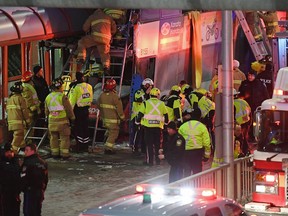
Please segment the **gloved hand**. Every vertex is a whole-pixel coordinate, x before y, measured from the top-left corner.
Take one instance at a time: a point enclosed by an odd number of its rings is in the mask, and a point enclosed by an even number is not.
[[[159,149],[158,153],[161,155],[163,155],[163,149]]]
[[[210,159],[203,156],[202,159],[203,162],[208,162],[209,160]]]
[[[165,156],[163,154],[159,154],[161,155],[158,155],[158,158],[161,160],[165,159]]]

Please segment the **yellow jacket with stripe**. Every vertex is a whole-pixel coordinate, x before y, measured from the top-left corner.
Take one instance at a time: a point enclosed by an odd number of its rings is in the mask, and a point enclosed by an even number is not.
[[[139,113],[136,120],[136,124],[139,124],[141,120],[141,125],[151,128],[159,128],[163,129],[164,125],[168,124],[169,121],[167,109],[164,102],[154,97],[152,97],[146,101],[143,102],[140,108]]]
[[[101,9],[97,9],[93,14],[88,17],[83,26],[83,30],[87,33],[90,29],[91,31],[91,35],[95,36],[96,37],[98,42],[103,42],[101,43],[109,45],[113,34],[115,34],[117,29],[116,24],[112,17],[104,13]]]
[[[57,131],[59,127],[57,126],[64,124],[69,124],[69,119],[74,121],[75,117],[75,116],[71,105],[68,99],[68,98],[63,92],[59,91],[53,91],[46,97],[45,102],[45,113],[48,118],[49,126],[49,130],[53,131]]]
[[[29,111],[29,115],[32,116],[34,112],[40,113],[40,102],[38,98],[37,93],[33,85],[28,82],[29,83],[23,83],[23,90],[22,95],[24,98],[26,102],[27,107]]]
[[[235,109],[234,112],[235,120],[237,124],[241,125],[249,121],[250,121],[250,119],[251,109],[249,105],[245,100],[241,99],[234,99],[234,105]]]
[[[123,107],[121,99],[118,96],[115,91],[106,91],[102,92],[97,102],[97,107],[98,107],[100,111],[100,115],[104,125],[111,124],[120,124],[120,120],[124,120],[125,116],[123,111]]]
[[[170,95],[165,103],[167,109],[169,120],[170,121],[184,122],[183,121],[182,116],[181,101],[179,96],[175,95]]]
[[[207,159],[208,158],[210,157],[211,149],[211,142],[209,133],[206,126],[202,123],[196,120],[191,120],[182,124],[179,129],[178,132],[180,134],[184,137],[186,143],[185,148],[185,150],[192,150],[204,148],[204,155]]]
[[[9,131],[16,130],[22,130],[27,127],[30,123],[29,113],[27,108],[25,100],[21,94],[15,93],[16,94],[12,94],[7,101],[6,109],[7,113],[8,129]]]
[[[79,83],[72,88],[71,89],[69,95],[69,100],[72,106],[73,109],[76,104],[79,107],[91,106],[91,104],[93,100],[93,93],[92,86],[89,84],[84,82],[80,82],[82,83]]]

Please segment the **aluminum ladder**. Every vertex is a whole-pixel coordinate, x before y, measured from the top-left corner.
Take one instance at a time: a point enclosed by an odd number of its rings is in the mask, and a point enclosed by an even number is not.
[[[265,31],[263,27],[262,22],[260,22],[260,26],[262,31],[262,38],[264,38],[260,41],[256,41],[254,37],[251,32],[244,15],[242,11],[234,11],[244,32],[246,37],[248,41],[252,51],[257,61],[262,59],[267,55],[271,55],[271,47]],[[262,28],[261,26],[262,24]]]
[[[37,150],[45,140],[48,134],[48,128],[46,127],[35,126],[39,121],[43,121],[44,126],[45,124],[45,118],[40,118],[36,121],[35,125],[31,125],[27,132],[26,133],[24,137],[25,144],[26,143],[30,140],[37,140],[39,141],[37,145]],[[43,132],[42,136],[34,136],[36,135],[30,136],[30,134],[32,130],[35,134],[35,131],[41,131]]]

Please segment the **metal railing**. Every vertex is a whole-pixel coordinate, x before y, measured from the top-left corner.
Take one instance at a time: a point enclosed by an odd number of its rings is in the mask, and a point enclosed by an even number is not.
[[[252,195],[253,177],[253,168],[249,165],[251,157],[243,157],[245,158],[236,159],[234,162],[234,179],[227,179],[227,175],[229,166],[229,164],[223,164],[216,168],[212,168],[199,173],[169,184],[170,186],[183,187],[188,187],[186,186],[197,188],[215,188],[217,192],[217,195],[221,196],[228,197],[228,196],[227,191],[228,191],[227,184],[228,181],[234,181],[234,197],[229,197],[230,198],[234,199],[238,202],[243,204],[250,200]]]

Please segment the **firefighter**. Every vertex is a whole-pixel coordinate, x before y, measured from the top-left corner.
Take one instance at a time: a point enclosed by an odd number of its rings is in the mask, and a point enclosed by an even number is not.
[[[248,132],[251,125],[251,109],[248,103],[244,100],[240,98],[238,98],[238,93],[236,89],[233,89],[234,101],[234,114],[235,124],[239,125],[241,126],[241,130],[243,141],[242,139],[241,145],[241,149],[242,151],[245,155],[249,153],[248,146]]]
[[[13,139],[11,144],[12,146],[12,150],[16,153],[20,150],[18,149],[25,147],[24,136],[24,130],[28,128],[30,124],[29,112],[27,106],[26,107],[26,102],[21,93],[22,93],[23,89],[22,82],[17,82],[9,89],[11,90],[11,94],[9,98],[8,99],[6,107],[8,118],[7,116],[8,126],[8,130],[13,132]]]
[[[159,157],[162,161],[162,159],[166,159],[170,166],[169,177],[169,183],[170,183],[174,182],[183,178],[183,169],[184,171],[183,164],[183,158],[185,150],[185,141],[183,137],[178,133],[176,124],[174,121],[170,121],[167,126],[167,127],[168,136],[166,142],[163,142],[163,149],[160,149],[159,153]]]
[[[248,25],[251,32],[254,37],[255,40],[258,41],[262,40],[263,38],[261,33],[260,22],[259,15],[258,17],[257,11],[246,11],[245,13],[245,17]]]
[[[143,80],[141,84],[141,88],[136,91],[134,95],[134,100],[132,106],[131,118],[132,132],[131,140],[132,146],[132,152],[136,155],[140,155],[139,148],[141,148],[141,153],[146,153],[146,149],[144,139],[144,133],[143,129],[141,125],[135,125],[136,116],[137,116],[142,103],[146,100],[150,98],[149,94],[154,84],[152,79],[148,78],[147,78]]]
[[[51,87],[52,91],[46,98],[45,101],[45,114],[48,119],[48,127],[50,135],[50,145],[52,157],[56,159],[62,157],[63,160],[68,159],[70,155],[69,151],[70,145],[70,133],[71,133],[69,120],[74,122],[75,118],[72,107],[67,96],[64,95],[62,88],[63,82],[61,78],[58,78],[54,80],[53,79]]]
[[[126,22],[126,10],[122,9],[118,9],[106,8],[103,10],[105,14],[110,15],[108,16],[112,17],[115,22],[117,26],[117,32],[115,33],[115,37],[121,38],[122,36],[121,32],[119,30]]]
[[[102,9],[97,9],[93,14],[88,17],[83,26],[83,30],[86,32],[92,31],[88,34],[80,39],[78,42],[78,46],[77,50],[75,54],[78,54],[77,59],[82,63],[86,58],[86,48],[93,47],[91,46],[96,46],[99,53],[104,70],[104,73],[109,74],[110,68],[110,44],[113,36],[116,32],[116,24],[114,20],[108,15],[104,13]]]
[[[234,59],[233,62],[233,82],[234,90],[235,88],[237,92],[238,91],[241,84],[245,79],[246,81],[246,76],[239,68],[240,64],[239,61]]]
[[[195,109],[192,116],[190,120],[182,124],[178,130],[179,134],[183,136],[185,140],[184,164],[184,177],[190,176],[192,170],[193,174],[198,173],[202,171],[202,159],[205,163],[209,160],[211,152],[211,142],[209,133],[205,125],[200,122],[201,114],[201,109]]]
[[[101,118],[104,126],[107,130],[108,137],[104,145],[104,153],[107,154],[115,154],[115,147],[114,147],[116,139],[118,138],[120,127],[119,128],[120,122],[121,121],[123,121],[125,117],[124,115],[122,102],[120,98],[118,96],[116,90],[116,82],[113,78],[111,79],[107,79],[104,86],[103,91],[100,96],[97,102],[97,107],[99,107],[100,113]]]
[[[159,150],[162,146],[162,132],[164,125],[167,125],[169,120],[168,113],[164,102],[159,99],[161,93],[159,89],[154,87],[150,92],[150,99],[144,101],[140,108],[138,115],[136,119],[136,124],[139,125],[140,121],[144,129],[144,140],[146,147],[146,160],[144,163],[145,165],[152,166],[154,165],[154,158],[157,166],[160,164],[160,159],[158,158]]]
[[[183,122],[182,115],[181,105],[180,96],[179,96],[181,91],[180,87],[177,85],[175,85],[171,87],[170,94],[168,98],[165,102],[166,107],[168,112],[169,120],[170,121],[175,121],[179,127],[182,122]]]
[[[24,197],[23,210],[24,216],[40,216],[42,208],[42,203],[44,199],[44,193],[47,187],[48,181],[48,166],[46,162],[41,158],[37,152],[37,146],[34,144],[30,144],[25,147],[25,155],[21,169],[21,188],[24,193]]]
[[[20,183],[20,168],[19,161],[11,149],[11,143],[7,143],[1,147],[0,152],[0,209],[0,216],[20,216],[20,190],[21,192]]]
[[[182,104],[183,104],[182,111],[183,121],[186,121],[190,119],[192,114],[193,108],[190,102],[189,97],[189,96],[193,90],[193,89],[190,85],[186,84],[183,84],[181,88],[181,93],[184,97],[185,98],[181,100],[183,101]]]
[[[76,81],[73,86],[70,90],[69,96],[69,100],[72,106],[76,118],[75,121],[75,129],[77,144],[79,145],[79,149],[82,150],[87,150],[88,148],[89,136],[89,128],[88,130],[89,122],[89,107],[90,107],[93,100],[93,90],[91,85],[85,82],[84,81],[84,74],[80,72],[76,72]]]
[[[273,38],[276,35],[274,34],[280,31],[278,23],[278,20],[277,11],[268,11],[265,13],[263,13],[259,11],[257,13],[258,15],[264,22],[266,30],[266,34],[269,39]]]
[[[37,93],[35,89],[32,81],[33,73],[29,71],[26,71],[23,75],[21,81],[22,81],[23,89],[22,95],[24,98],[26,102],[27,107],[29,112],[30,123],[30,127],[36,126],[35,125],[39,115],[41,114],[40,103],[39,99],[38,98]],[[31,130],[29,134],[29,136],[34,136],[34,130]],[[26,134],[27,132],[25,129],[24,133]]]
[[[216,94],[218,93],[218,68],[215,68],[215,72],[216,71],[214,75],[211,80],[209,87],[209,90],[212,94],[212,100],[215,101]]]

